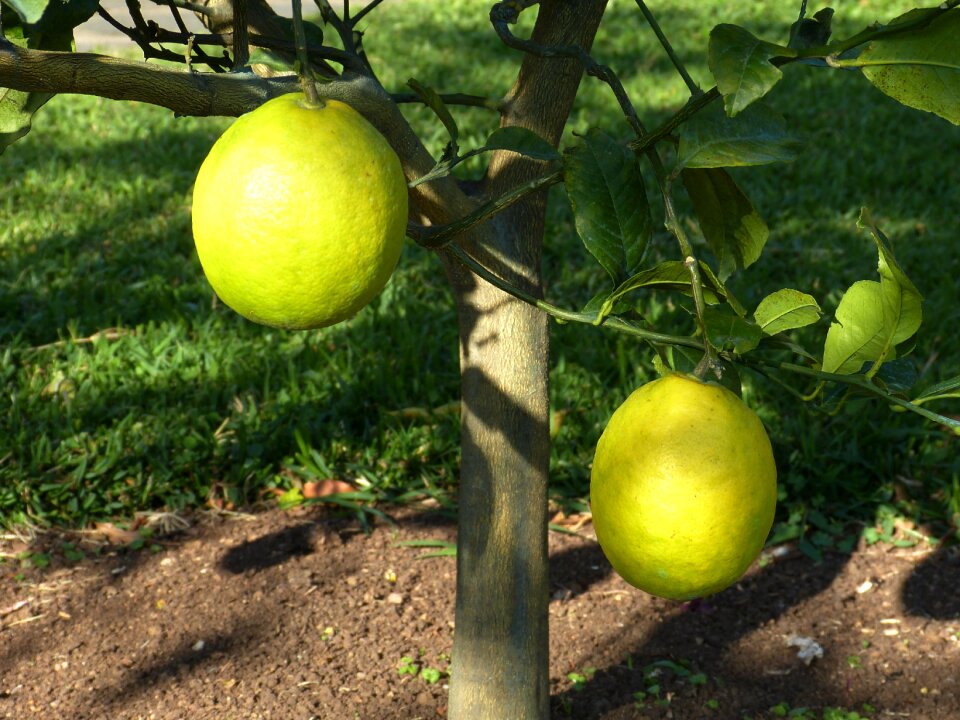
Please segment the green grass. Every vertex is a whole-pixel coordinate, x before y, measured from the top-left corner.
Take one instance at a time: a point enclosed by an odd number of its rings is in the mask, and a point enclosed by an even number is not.
[[[251,325],[214,301],[194,255],[188,219],[194,173],[227,120],[178,118],[163,109],[80,97],[56,97],[37,116],[31,133],[0,156],[0,374],[0,524],[80,524],[142,511],[257,502],[306,480],[333,475],[355,482],[366,497],[402,500],[421,493],[450,505],[456,494],[458,419],[450,414],[403,411],[441,407],[457,400],[457,341],[453,304],[434,256],[408,244],[396,276],[373,305],[348,323],[318,332],[288,333]],[[924,386],[957,373],[960,340],[956,332],[960,184],[951,181],[960,152],[960,130],[936,118],[900,107],[853,74],[792,66],[772,96],[808,143],[797,163],[739,171],[736,176],[772,228],[764,258],[732,285],[749,308],[771,291],[790,286],[813,293],[829,314],[852,281],[875,278],[876,256],[868,237],[854,227],[860,206],[868,205],[892,240],[901,263],[925,297],[925,323],[913,359]],[[810,555],[843,544],[852,527],[876,525],[876,540],[903,540],[903,517],[945,534],[960,515],[960,462],[947,434],[919,418],[895,413],[876,403],[851,403],[832,417],[800,402],[774,384],[743,371],[745,394],[771,428],[782,476],[777,538],[801,538]],[[364,43],[387,88],[400,91],[409,76],[438,89],[496,96],[506,93],[516,71],[515,56],[501,47],[476,3],[389,2],[370,16]],[[556,432],[552,462],[553,496],[563,505],[578,508],[586,499],[593,446],[610,413],[634,387],[653,376],[652,351],[640,342],[587,326],[554,326],[551,403],[564,419]],[[652,127],[684,102],[684,89],[631,1],[612,2],[594,55],[620,73],[645,122]],[[706,40],[713,23],[735,21],[772,40],[783,40],[794,17],[793,3],[742,3],[729,15],[725,3],[682,0],[657,15],[694,77],[707,87]],[[549,217],[544,268],[549,299],[563,306],[580,307],[606,281],[577,240],[562,191],[554,189]],[[586,78],[565,138],[596,124],[623,136],[627,130],[605,85]],[[655,295],[646,314],[663,331],[690,331],[689,314],[675,298]],[[481,144],[496,120],[486,110],[455,109],[465,149]],[[839,10],[835,33],[845,35],[879,18],[870,4]],[[403,109],[435,151],[445,142],[442,125],[424,109]],[[826,331],[823,324],[798,336],[815,349]],[[672,258],[674,244],[660,231],[655,253]],[[882,11],[891,15],[912,5],[892,1]],[[515,32],[530,30],[526,17]]]

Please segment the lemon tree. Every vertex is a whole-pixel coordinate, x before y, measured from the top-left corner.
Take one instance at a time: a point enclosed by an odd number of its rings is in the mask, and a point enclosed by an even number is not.
[[[291,93],[273,99],[235,121],[216,142],[200,168],[193,193],[193,233],[199,258],[210,284],[222,301],[246,318],[264,324],[291,329],[307,329],[328,326],[353,316],[384,288],[396,265],[403,246],[407,219],[407,186],[398,156],[384,138],[364,117],[343,102],[328,100],[314,106],[302,93]]]
[[[590,492],[593,522],[601,547],[616,571],[630,584],[661,597],[683,600],[706,596],[723,589],[738,580],[762,549],[773,521],[776,502],[776,470],[770,441],[758,416],[727,388],[683,374],[670,374],[638,388],[613,414],[597,445],[592,471]]]

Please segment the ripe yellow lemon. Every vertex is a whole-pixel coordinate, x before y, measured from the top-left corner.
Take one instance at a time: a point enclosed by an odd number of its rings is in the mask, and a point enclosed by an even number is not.
[[[235,121],[215,143],[199,170],[194,189],[192,217],[194,239],[204,274],[221,300],[244,317],[263,324],[291,329],[321,328],[349,318],[371,301],[385,286],[397,264],[404,241],[407,218],[407,186],[398,156],[379,132],[357,112],[344,103],[328,99],[319,107],[309,105],[302,93],[292,93],[272,99]]]
[[[629,583],[649,593],[670,599],[687,600],[719,592],[739,579],[759,553],[771,528],[776,504],[776,468],[768,435],[756,414],[728,389],[683,374],[670,374],[640,387],[614,412],[597,445],[591,476],[591,506],[595,530],[603,552],[619,575]]]

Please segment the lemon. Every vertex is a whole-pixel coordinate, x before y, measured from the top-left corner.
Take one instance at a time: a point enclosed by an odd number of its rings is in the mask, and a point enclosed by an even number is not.
[[[208,281],[222,301],[243,316],[258,323],[290,329],[308,329],[331,325],[353,316],[383,289],[395,268],[403,246],[407,219],[407,186],[398,156],[379,132],[355,110],[343,103],[327,99],[320,107],[308,105],[302,93],[292,93],[272,99],[236,120],[215,143],[198,172],[193,195],[193,234],[200,262]]]
[[[684,375],[670,374],[636,389],[612,415],[597,445],[591,476],[591,504],[594,526],[602,550],[618,574],[633,586],[660,597],[683,600],[706,596],[726,588],[740,578],[759,553],[771,528],[776,504],[776,468],[768,435],[756,414],[728,389]]]

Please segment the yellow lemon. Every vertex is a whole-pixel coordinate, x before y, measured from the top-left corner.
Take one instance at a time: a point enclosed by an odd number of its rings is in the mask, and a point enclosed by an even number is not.
[[[296,330],[328,326],[353,316],[383,289],[396,266],[403,246],[407,219],[407,187],[399,159],[382,135],[360,114],[344,103],[328,99],[320,106],[310,106],[300,92],[274,98],[235,121],[215,143],[198,172],[193,195],[193,235],[204,274],[221,300],[246,318],[268,325]]]
[[[760,552],[772,525],[776,502],[776,470],[770,440],[759,418],[730,390],[686,375],[671,374],[640,387],[614,412],[597,445],[591,476],[591,505],[595,530],[603,551],[617,573],[629,583],[649,593],[670,599],[687,600],[718,592],[738,580]]]

